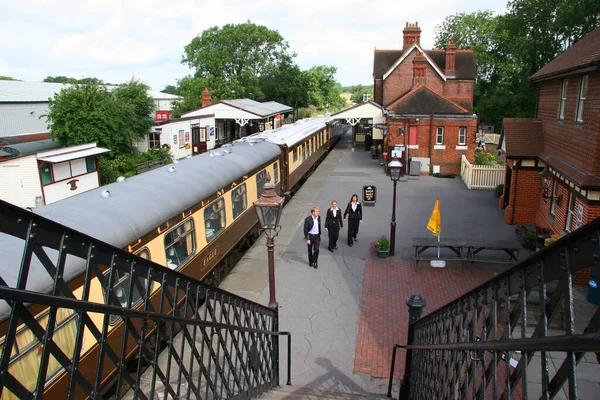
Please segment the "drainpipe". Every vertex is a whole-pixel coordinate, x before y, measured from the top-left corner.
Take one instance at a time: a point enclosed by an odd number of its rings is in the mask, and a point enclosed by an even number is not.
[[[518,173],[517,164],[519,163],[518,160],[513,168],[514,174],[514,182],[515,190],[511,191],[513,192],[513,211],[511,219],[511,225],[514,225],[515,216],[516,208],[516,200],[517,196],[516,194],[517,190],[518,178]]]
[[[430,168],[430,174],[433,170],[432,150],[432,149],[434,141],[433,140],[433,128],[432,126],[434,114],[432,113],[431,112],[430,123],[430,143],[429,148]]]

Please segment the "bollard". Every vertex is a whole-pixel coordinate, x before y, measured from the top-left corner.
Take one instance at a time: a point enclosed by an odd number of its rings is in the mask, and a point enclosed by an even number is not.
[[[426,301],[419,293],[414,294],[407,300],[406,304],[409,308],[409,316],[408,333],[407,346],[413,345],[414,337],[414,332],[413,323],[421,317],[423,309],[426,305]],[[412,350],[407,348],[406,352],[405,367],[405,371],[400,390],[399,399],[408,399],[410,394],[410,386],[412,355]]]

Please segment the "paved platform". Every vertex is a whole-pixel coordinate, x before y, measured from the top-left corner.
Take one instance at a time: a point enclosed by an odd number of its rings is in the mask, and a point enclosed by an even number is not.
[[[384,234],[389,236],[392,198],[392,182],[383,172],[380,160],[372,160],[370,153],[358,147],[353,152],[348,133],[286,206],[281,219],[282,230],[275,240],[276,278],[276,292],[280,315],[280,330],[292,332],[292,387],[279,394],[266,394],[263,398],[307,398],[309,390],[333,393],[363,394],[367,398],[385,398],[392,348],[395,343],[403,343],[408,322],[406,300],[417,291],[427,300],[426,314],[475,287],[499,271],[482,264],[467,272],[451,263],[444,269],[432,269],[423,262],[416,273],[411,260],[413,253],[412,238],[431,235],[426,228],[436,197],[441,199],[442,238],[482,238],[497,240],[515,240],[514,227],[504,224],[502,211],[497,209],[497,199],[494,191],[467,190],[459,178],[449,179],[426,176],[407,177],[397,184],[397,210],[396,255],[384,260],[375,259],[369,252],[370,243]],[[316,205],[321,209],[322,221],[332,199],[337,201],[342,211],[353,193],[360,194],[363,185],[377,185],[378,199],[375,207],[364,207],[358,242],[352,248],[346,245],[346,225],[340,235],[338,243],[339,249],[332,253],[327,250],[327,234],[322,237],[318,270],[308,267],[307,251],[302,231],[304,217],[309,215],[311,206]],[[266,239],[260,238],[219,287],[266,305],[269,299]],[[287,355],[281,351],[281,384],[285,385]],[[305,393],[299,397],[290,397],[295,391]],[[521,260],[531,253],[523,249]],[[281,339],[281,346],[285,350],[285,339]],[[398,381],[393,390],[398,391]]]

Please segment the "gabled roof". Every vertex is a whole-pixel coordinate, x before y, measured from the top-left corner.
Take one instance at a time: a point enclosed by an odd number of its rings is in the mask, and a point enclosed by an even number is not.
[[[396,68],[399,65],[404,61],[413,50],[417,50],[421,52],[425,57],[427,61],[431,66],[440,76],[444,80],[446,80],[446,76],[444,74],[440,69],[427,54],[419,45],[415,43],[403,54],[401,55],[383,75],[383,79],[386,79]]]
[[[331,119],[342,118],[347,117],[344,114],[355,111],[360,108],[365,109],[364,111],[365,118],[369,118],[383,116],[385,110],[382,106],[378,104],[373,101],[367,101],[369,102],[360,103],[332,114],[331,115]],[[357,113],[351,113],[354,115]]]
[[[417,85],[416,87],[404,95],[388,104],[385,108],[397,114],[470,114],[471,112],[450,99],[443,96],[426,86],[422,85]]]
[[[550,78],[553,76],[587,67],[594,66],[598,69],[600,61],[600,27],[585,36],[530,77],[530,81],[538,81]]]
[[[246,98],[244,99],[237,99],[223,100],[183,113],[181,117],[188,116],[201,116],[205,114],[198,112],[203,110],[207,113],[214,114],[215,118],[221,118],[218,114],[218,106],[223,105],[237,109],[254,115],[259,118],[266,118],[284,113],[292,112],[293,108],[289,106],[272,101],[262,103]]]
[[[476,71],[473,53],[471,50],[457,50],[455,57],[455,79],[462,80],[476,80]],[[403,50],[375,50],[374,54],[373,77],[377,79],[382,78],[400,58],[403,54]],[[445,70],[445,50],[425,50],[424,52],[438,67],[441,71]]]
[[[543,143],[542,121],[530,118],[504,118],[504,126],[501,141],[497,147],[504,147],[507,158],[518,158],[539,157],[543,150]]]

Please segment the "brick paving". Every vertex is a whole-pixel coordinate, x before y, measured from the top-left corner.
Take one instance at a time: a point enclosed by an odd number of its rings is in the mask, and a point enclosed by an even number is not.
[[[382,260],[368,258],[365,264],[354,365],[354,372],[369,374],[373,378],[388,378],[394,344],[404,344],[407,340],[408,308],[405,301],[414,293],[422,294],[427,303],[423,315],[426,315],[476,287],[493,277],[496,272],[474,268],[470,269],[449,265],[444,268],[432,268],[422,262],[417,271],[412,261],[389,259]],[[401,379],[404,373],[405,351],[399,350],[396,360],[395,379]]]

